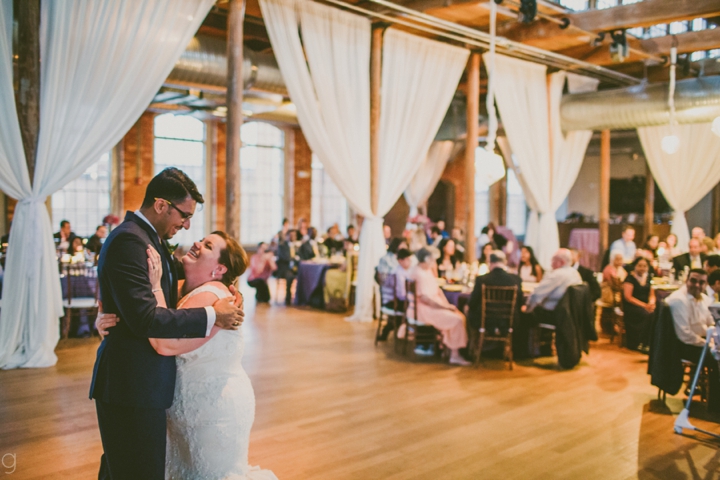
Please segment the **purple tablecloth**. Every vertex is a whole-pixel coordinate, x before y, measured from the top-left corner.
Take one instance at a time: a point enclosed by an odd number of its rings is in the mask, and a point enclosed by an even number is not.
[[[88,297],[95,297],[97,285],[97,278],[95,277],[81,275],[77,276],[72,275],[70,279],[72,290],[72,294],[73,298]],[[63,299],[67,299],[68,295],[67,289],[68,275],[63,275],[60,279]]]
[[[453,291],[448,291],[443,289],[443,293],[444,293],[448,301],[462,311],[463,307],[467,304],[471,296],[471,292]]]
[[[568,243],[568,247],[577,249],[579,252],[579,263],[583,266],[597,272],[599,265],[599,229],[594,229],[576,228],[571,231]]]
[[[325,274],[328,269],[333,267],[333,265],[327,264],[321,264],[310,262],[300,262],[298,269],[295,298],[294,299],[294,305],[298,306],[309,305],[319,308],[324,308],[324,298],[322,290]]]

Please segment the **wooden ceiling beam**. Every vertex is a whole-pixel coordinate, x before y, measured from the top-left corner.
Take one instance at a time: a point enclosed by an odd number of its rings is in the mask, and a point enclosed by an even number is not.
[[[570,20],[571,25],[590,32],[600,32],[637,27],[647,27],[653,25],[685,20],[701,17],[710,17],[720,15],[720,2],[716,0],[646,0],[638,3],[599,10],[592,10],[564,15]],[[514,41],[524,42],[566,34],[557,24],[547,20],[537,20],[530,25],[526,25],[517,23],[498,26],[498,34]]]
[[[720,28],[672,35],[643,40],[632,38],[628,38],[628,43],[631,48],[642,51],[648,54],[669,56],[674,39],[677,39],[678,53],[682,54],[720,48]],[[558,53],[602,66],[607,66],[616,64],[611,57],[609,51],[610,40],[606,38],[602,45],[595,47],[584,45],[559,51]],[[623,63],[631,63],[641,61],[646,57],[632,53]]]

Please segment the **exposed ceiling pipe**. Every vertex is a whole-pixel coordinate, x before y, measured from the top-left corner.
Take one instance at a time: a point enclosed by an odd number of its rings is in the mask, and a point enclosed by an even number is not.
[[[225,39],[204,35],[197,35],[191,41],[179,59],[165,82],[166,86],[190,88],[217,93],[225,93],[227,82],[227,66],[226,51],[227,45]],[[273,55],[257,53],[244,46],[243,63],[244,90],[254,89],[275,94],[287,95],[287,90],[276,61]]]
[[[563,131],[580,130],[626,129],[667,124],[671,118],[668,106],[668,83],[631,86],[626,88],[563,96],[561,107],[561,119]],[[720,115],[720,76],[682,80],[676,83],[675,98],[675,121],[680,124],[710,122]]]

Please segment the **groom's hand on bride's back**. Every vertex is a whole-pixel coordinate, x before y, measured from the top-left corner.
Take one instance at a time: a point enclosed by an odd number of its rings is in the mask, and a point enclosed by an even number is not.
[[[215,325],[222,329],[233,330],[237,330],[245,318],[242,306],[235,306],[236,300],[234,296],[218,300],[213,306],[216,313],[216,318]]]

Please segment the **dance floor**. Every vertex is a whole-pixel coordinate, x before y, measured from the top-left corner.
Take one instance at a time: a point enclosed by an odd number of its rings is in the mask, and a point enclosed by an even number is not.
[[[593,479],[717,478],[720,470],[720,443],[672,434],[673,415],[681,410],[681,395],[664,404],[656,400],[657,390],[649,385],[645,356],[621,350],[602,339],[573,371],[557,371],[550,358],[518,364],[514,371],[506,371],[499,360],[489,360],[480,369],[453,367],[433,361],[413,360],[394,354],[391,344],[373,347],[374,324],[347,324],[340,315],[274,306],[248,307],[248,319],[243,327],[247,344],[244,364],[254,384],[258,407],[250,447],[250,463],[274,470],[280,479],[519,479],[542,478]],[[0,465],[0,477],[12,479],[95,479],[101,450],[93,403],[86,398],[98,339],[66,341],[58,347],[58,366],[46,369],[0,371],[0,455],[13,454],[17,465],[13,474]],[[720,433],[720,424],[696,418],[704,414],[701,406],[692,421],[699,427]]]

